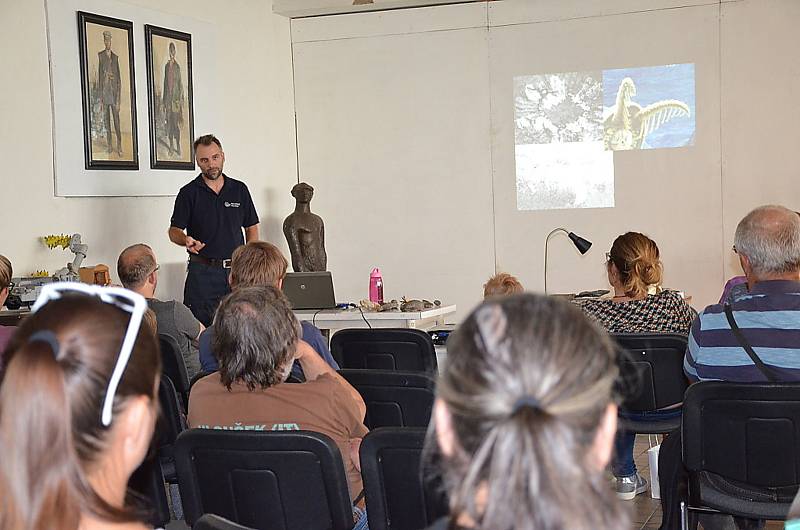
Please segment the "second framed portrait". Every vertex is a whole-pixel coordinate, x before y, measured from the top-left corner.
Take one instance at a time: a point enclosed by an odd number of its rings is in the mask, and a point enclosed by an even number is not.
[[[145,25],[145,44],[146,52],[150,147],[150,166],[154,169],[176,169],[195,170],[192,148],[194,135],[192,81],[192,50],[190,34],[150,25]]]

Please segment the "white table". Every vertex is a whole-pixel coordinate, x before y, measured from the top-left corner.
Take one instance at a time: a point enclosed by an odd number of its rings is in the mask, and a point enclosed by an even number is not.
[[[311,322],[320,329],[329,329],[332,333],[339,329],[352,328],[409,328],[425,331],[445,326],[445,317],[456,312],[456,305],[447,305],[416,312],[401,312],[397,311],[377,312],[362,312],[357,309],[305,310],[293,310],[298,319]]]

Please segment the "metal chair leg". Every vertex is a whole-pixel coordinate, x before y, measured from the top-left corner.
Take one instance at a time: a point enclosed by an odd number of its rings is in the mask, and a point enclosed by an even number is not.
[[[688,530],[688,509],[685,501],[680,501],[681,524],[681,530]]]

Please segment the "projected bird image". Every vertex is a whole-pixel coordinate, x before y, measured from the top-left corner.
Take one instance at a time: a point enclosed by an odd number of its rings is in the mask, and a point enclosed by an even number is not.
[[[677,147],[693,144],[695,126],[693,109],[694,105],[694,64],[681,64],[650,67],[609,70],[603,72],[604,98],[603,121],[603,145],[606,150],[623,150]]]

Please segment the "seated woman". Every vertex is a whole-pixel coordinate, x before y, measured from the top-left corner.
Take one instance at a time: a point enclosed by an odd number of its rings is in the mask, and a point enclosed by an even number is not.
[[[696,314],[677,291],[660,289],[663,271],[659,250],[655,242],[641,233],[629,232],[616,238],[610,252],[606,254],[608,279],[614,290],[613,298],[575,301],[587,315],[598,322],[611,333],[669,333],[688,334]],[[611,470],[616,478],[617,495],[622,499],[629,500],[647,490],[647,481],[638,474],[633,457],[634,433],[620,431],[617,436]],[[659,417],[673,418],[681,413],[678,407],[662,411],[657,411],[648,415],[649,420]]]
[[[137,517],[138,512],[125,505],[126,490],[129,478],[147,455],[157,415],[156,391],[160,372],[159,350],[153,335],[139,326],[146,304],[143,297],[117,288],[111,289],[74,284],[52,284],[44,287],[33,314],[25,319],[6,349],[7,363],[0,392],[0,451],[3,461],[0,471],[0,529],[145,529]]]
[[[575,530],[601,529],[605,530],[628,529],[632,523],[606,482],[603,471],[610,457],[618,410],[611,396],[617,372],[615,351],[608,337],[581,315],[576,308],[558,299],[528,294],[487,300],[472,312],[448,340],[449,358],[439,377],[433,417],[435,436],[429,439],[429,453],[434,439],[443,458],[442,467],[452,510],[448,517],[436,522],[430,530],[456,529]]]
[[[687,334],[696,314],[678,292],[659,288],[664,274],[658,247],[654,241],[645,235],[637,232],[628,232],[616,238],[607,257],[606,267],[609,282],[614,290],[613,298],[577,300],[576,302],[589,317],[597,321],[611,333],[674,333]]]

